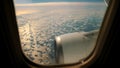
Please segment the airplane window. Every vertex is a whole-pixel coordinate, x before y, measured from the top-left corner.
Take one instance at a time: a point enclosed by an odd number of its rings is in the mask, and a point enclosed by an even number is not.
[[[80,62],[79,61],[85,58],[91,54],[93,50],[94,49],[98,34],[99,34],[99,30],[101,26],[107,7],[105,2],[107,2],[103,0],[14,0],[14,2],[16,13],[18,27],[22,50],[24,55],[31,61],[37,64],[44,65],[64,64]]]

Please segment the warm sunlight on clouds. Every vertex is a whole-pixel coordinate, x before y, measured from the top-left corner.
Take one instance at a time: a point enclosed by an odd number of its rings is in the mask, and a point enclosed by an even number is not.
[[[36,10],[17,10],[16,15],[28,14],[34,13],[39,11]]]

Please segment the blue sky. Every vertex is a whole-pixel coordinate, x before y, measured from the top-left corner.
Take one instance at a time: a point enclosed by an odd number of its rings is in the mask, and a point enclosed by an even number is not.
[[[85,2],[92,2],[103,1],[101,0],[31,0],[34,2],[82,2],[80,1]]]
[[[33,3],[46,2],[103,2],[105,0],[14,0],[16,4],[17,3]]]

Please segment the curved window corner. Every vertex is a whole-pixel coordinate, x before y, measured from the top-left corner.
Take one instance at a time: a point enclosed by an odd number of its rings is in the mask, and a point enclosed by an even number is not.
[[[28,61],[29,61],[33,64],[39,66],[44,66],[49,67],[53,66],[54,67],[58,66],[62,67],[63,66],[76,65],[81,66],[92,60],[94,58],[100,47],[101,41],[103,38],[102,33],[104,32],[105,28],[105,14],[107,14],[106,11],[108,8],[109,7],[108,4],[110,0],[84,0],[86,1],[80,0],[49,0],[14,0],[14,6],[15,6],[17,22],[19,33],[21,43],[21,47],[24,55]]]

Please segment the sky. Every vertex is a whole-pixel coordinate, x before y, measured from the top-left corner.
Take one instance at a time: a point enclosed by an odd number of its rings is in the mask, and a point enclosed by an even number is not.
[[[105,0],[14,0],[15,3],[35,3],[48,2],[103,2]]]

